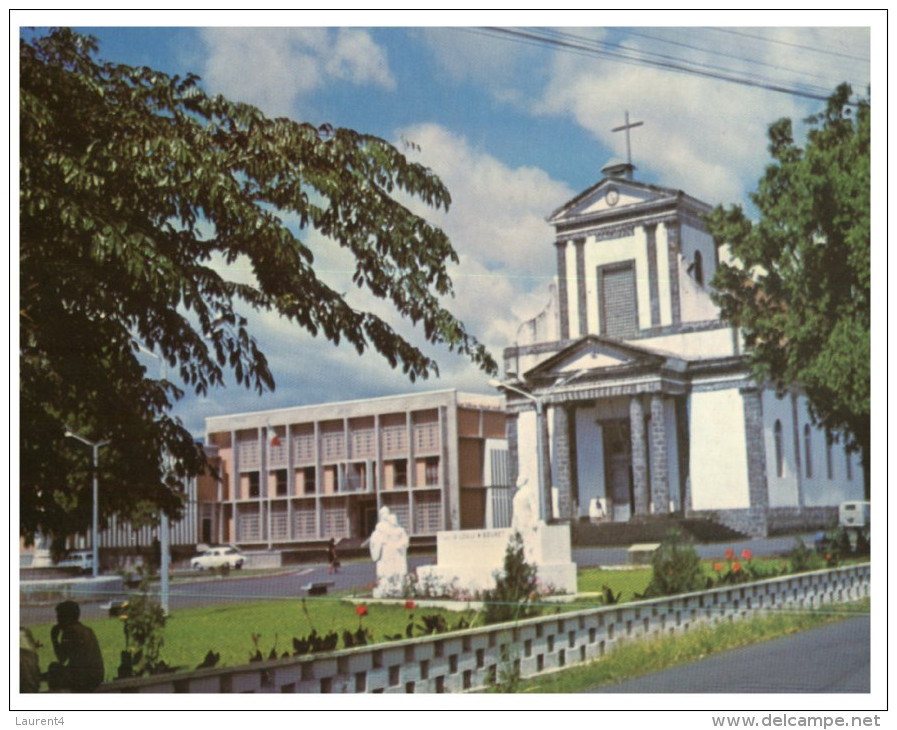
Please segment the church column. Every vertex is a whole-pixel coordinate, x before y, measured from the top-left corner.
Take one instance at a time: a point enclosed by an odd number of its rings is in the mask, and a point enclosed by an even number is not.
[[[761,389],[754,384],[740,389],[743,400],[744,423],[747,451],[747,465],[750,507],[748,532],[753,536],[766,536],[768,532],[768,520],[769,498],[766,464],[766,449],[765,445]]]
[[[690,443],[687,395],[674,397],[674,403],[676,422],[676,431],[679,479],[678,487],[679,491],[679,504],[682,515],[687,517],[691,508],[688,490],[690,467]]]
[[[644,408],[640,395],[633,395],[630,400],[631,461],[634,499],[633,510],[634,516],[644,516],[648,514],[649,495],[648,490],[647,451],[645,437],[645,429]]]
[[[509,481],[508,488],[516,484],[519,474],[519,447],[518,424],[518,417],[516,413],[508,413],[506,419],[506,435],[508,443],[509,477]]]
[[[540,516],[543,521],[548,522],[552,519],[552,503],[551,494],[552,478],[550,436],[547,415],[543,401],[536,401],[537,427],[539,433],[538,446],[540,452],[539,459],[540,478],[539,479],[540,485],[544,492],[541,496]]]
[[[573,489],[572,471],[573,467],[571,446],[570,421],[568,409],[564,406],[556,406],[552,408],[554,431],[553,439],[554,449],[553,467],[554,481],[552,485],[558,488],[558,513],[556,517],[562,521],[569,521],[573,516]]]
[[[558,297],[560,328],[560,340],[566,340],[570,338],[569,307],[568,295],[566,258],[567,240],[556,241],[558,281]]]
[[[670,292],[670,300],[672,324],[676,325],[681,322],[681,306],[679,284],[679,257],[681,248],[680,243],[680,226],[678,221],[666,222],[668,267]]]
[[[660,393],[653,393],[650,398],[650,466],[652,497],[655,514],[668,514],[670,500],[669,487],[668,450],[664,398]]]
[[[576,255],[577,295],[579,328],[578,335],[581,337],[588,335],[588,320],[587,311],[588,307],[586,283],[585,262],[585,238],[579,238],[574,240]]]
[[[649,292],[651,326],[656,327],[661,325],[660,308],[659,280],[657,250],[656,239],[657,224],[653,224],[644,226],[646,236]]]

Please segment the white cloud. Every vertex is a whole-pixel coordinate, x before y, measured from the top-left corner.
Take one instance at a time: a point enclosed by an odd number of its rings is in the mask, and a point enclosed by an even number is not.
[[[531,167],[511,167],[470,144],[466,139],[433,123],[404,129],[400,134],[420,145],[419,161],[433,170],[447,186],[452,196],[451,210],[434,220],[449,236],[460,260],[451,270],[457,296],[446,304],[470,329],[497,353],[512,343],[521,320],[536,316],[547,303],[549,286],[556,272],[553,230],[544,219],[552,210],[573,196],[574,192],[564,183],[554,180],[542,170]],[[416,211],[433,220],[432,214],[417,206]]]
[[[647,173],[659,184],[678,188],[714,204],[743,200],[747,186],[758,178],[765,164],[766,130],[769,123],[782,116],[804,117],[807,112],[789,97],[717,81],[636,66],[603,64],[597,73],[593,64],[583,63],[581,59],[564,56],[557,59],[554,80],[534,110],[540,113],[571,116],[620,158],[626,158],[626,141],[624,135],[610,131],[623,123],[623,112],[629,110],[632,121],[643,121],[645,125],[631,131],[632,160],[641,171],[637,176],[645,179]]]
[[[369,84],[390,90],[395,89],[395,81],[389,68],[387,56],[366,31],[354,29],[296,28],[205,28],[199,32],[207,50],[202,73],[205,83],[211,90],[258,106],[269,115],[293,114],[297,102],[305,95],[337,80],[359,85]]]

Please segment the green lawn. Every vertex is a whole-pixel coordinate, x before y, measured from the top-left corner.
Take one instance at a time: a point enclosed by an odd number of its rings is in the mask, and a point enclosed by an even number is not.
[[[406,609],[401,605],[368,604],[366,617],[358,617],[354,604],[334,597],[304,599],[307,615],[301,599],[266,600],[182,610],[174,613],[163,630],[164,642],[160,657],[170,666],[196,668],[210,649],[221,654],[219,666],[235,666],[247,663],[256,650],[252,635],[260,635],[257,646],[266,658],[275,647],[278,655],[292,652],[292,638],[307,636],[314,628],[320,635],[335,630],[340,636],[339,648],[343,647],[342,630],[356,631],[360,625],[370,630],[376,643],[386,641],[386,635],[404,635],[411,613],[419,624],[423,615],[442,614],[450,627],[456,626],[462,617],[472,619],[473,615],[434,609]],[[83,622],[95,631],[103,652],[107,680],[114,677],[120,662],[120,651],[125,647],[122,621],[118,617]],[[39,651],[41,667],[45,669],[53,657],[50,639],[51,623],[32,627],[35,638],[44,645]]]
[[[630,569],[619,569],[585,568],[578,571],[578,593],[603,593],[606,586],[616,594],[620,594],[620,602],[626,602],[636,600],[636,595],[644,592],[650,582],[653,573],[649,566]]]

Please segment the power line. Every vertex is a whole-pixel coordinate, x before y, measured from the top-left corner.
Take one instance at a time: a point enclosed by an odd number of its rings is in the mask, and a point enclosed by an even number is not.
[[[624,53],[637,60],[644,60],[645,64],[650,64],[652,58],[658,60],[655,62],[665,64],[669,63],[686,64],[696,73],[702,70],[708,73],[725,74],[738,74],[738,71],[712,64],[695,61],[689,61],[679,56],[675,56],[638,49],[629,49],[619,44],[609,43],[548,29],[544,31],[546,35],[572,39],[589,47],[595,48],[596,52],[602,52],[602,46],[607,46],[611,48],[619,48]],[[801,87],[805,92],[829,95],[831,88],[804,83]],[[747,59],[732,56],[744,62],[751,62]],[[773,83],[770,79],[765,79],[765,83]],[[635,35],[639,34],[626,31]]]
[[[680,41],[676,41],[647,33],[627,29],[627,34],[633,36],[647,39],[656,42],[675,46],[734,60],[753,65],[785,71],[797,75],[801,75],[818,79],[827,80],[825,76],[798,69],[784,67],[779,64],[770,63],[732,53],[727,53],[709,48],[694,45]],[[842,55],[820,50],[819,52],[834,55]]]
[[[690,63],[676,57],[631,50],[621,46],[554,31],[523,29],[490,27],[481,29],[485,33],[528,44],[556,47],[561,50],[623,63],[646,66],[718,80],[826,102],[832,90],[811,84],[795,85],[786,85],[766,79],[742,75],[705,64]]]
[[[866,57],[860,57],[807,45],[766,37],[732,29],[722,28],[708,28],[721,33],[727,33],[775,44],[802,49],[822,54],[836,56],[848,59],[869,63],[870,59]]]

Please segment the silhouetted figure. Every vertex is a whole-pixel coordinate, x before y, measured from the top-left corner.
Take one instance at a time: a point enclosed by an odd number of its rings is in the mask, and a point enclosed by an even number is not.
[[[56,606],[57,624],[51,629],[51,639],[58,662],[52,662],[47,670],[50,691],[92,692],[104,680],[104,665],[99,644],[93,631],[79,622],[80,608],[75,601],[64,601]]]
[[[334,538],[331,538],[328,545],[329,573],[339,573],[340,563]]]

